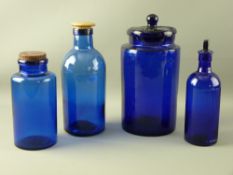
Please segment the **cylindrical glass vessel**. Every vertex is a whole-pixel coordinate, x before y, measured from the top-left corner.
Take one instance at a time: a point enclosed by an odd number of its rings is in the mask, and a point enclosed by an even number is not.
[[[217,142],[218,134],[219,115],[220,107],[221,84],[219,78],[216,74],[212,72],[211,67],[212,55],[212,51],[208,50],[208,41],[205,41],[203,50],[199,51],[199,63],[198,70],[190,75],[187,81],[186,100],[186,109],[185,118],[186,116],[185,125],[185,139],[190,143],[195,145],[204,146],[209,146],[214,144]]]
[[[176,29],[172,27],[157,26],[158,18],[156,15],[152,14],[147,17],[148,26],[138,27],[133,27],[128,30],[129,40],[129,44],[123,45],[121,53],[122,57],[122,79],[123,101],[123,122],[122,120],[123,129],[129,132],[137,135],[152,136],[166,135],[172,132],[175,128],[178,84],[180,55],[180,48],[174,43],[176,31]]]
[[[57,110],[56,83],[56,76],[52,73],[47,71],[47,64],[48,60],[45,53],[41,52],[21,52],[18,61],[19,65],[19,72],[13,75],[11,79],[12,91],[13,118],[14,124],[14,135],[15,145],[20,148],[30,150],[34,150],[43,149],[51,146],[55,144],[57,139]]]
[[[64,115],[64,120],[65,130],[69,133],[73,135],[80,136],[85,136],[94,135],[99,133],[103,131],[105,127],[105,64],[104,60],[102,56],[93,46],[93,40],[92,35],[93,31],[92,27],[95,25],[92,23],[73,23],[74,47],[66,54],[62,68],[63,101]]]

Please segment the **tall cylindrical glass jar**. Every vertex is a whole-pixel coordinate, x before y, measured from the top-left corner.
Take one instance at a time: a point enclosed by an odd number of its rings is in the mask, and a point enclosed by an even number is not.
[[[44,52],[22,52],[19,57],[18,64],[19,62],[19,72],[13,75],[11,79],[12,91],[13,118],[14,124],[14,135],[15,145],[20,148],[30,150],[34,150],[43,149],[51,146],[55,144],[57,139],[57,113],[56,80],[56,76],[51,72],[47,71],[47,66],[48,60]]]
[[[180,51],[179,46],[174,43],[176,31],[174,27],[157,26],[158,18],[156,15],[152,14],[147,16],[147,26],[137,27],[133,27],[128,30],[129,39],[129,43],[122,46],[121,56],[122,54],[122,78],[123,100],[123,117],[122,124],[125,131],[139,135],[152,136],[165,135],[171,133],[175,128],[177,99],[178,81],[179,73]]]

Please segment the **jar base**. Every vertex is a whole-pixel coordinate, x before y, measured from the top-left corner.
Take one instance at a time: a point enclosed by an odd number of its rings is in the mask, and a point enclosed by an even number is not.
[[[189,143],[193,145],[207,147],[207,146],[211,146],[217,143],[217,139],[215,139],[211,141],[205,137],[204,136],[200,136],[196,135],[198,136],[194,136],[190,138],[189,137],[185,137],[185,140]]]
[[[77,121],[71,124],[68,129],[65,129],[67,133],[71,134],[70,135],[83,137],[96,135],[102,133],[104,130],[104,128],[97,127],[94,123],[88,121],[82,120],[78,120],[80,121]]]
[[[143,132],[132,130],[128,128],[123,127],[124,131],[125,131],[131,134],[139,136],[146,136],[151,137],[156,136],[154,137],[159,136],[163,136],[171,134],[174,130],[166,131],[168,132],[153,133],[149,133]]]
[[[163,124],[161,122],[159,118],[160,117],[141,116],[139,117],[137,117],[133,120],[127,121],[123,121],[122,125],[123,129],[127,132],[135,135],[146,136],[160,136],[167,135],[173,132],[175,128],[176,127],[171,127],[169,123]]]
[[[56,144],[56,140],[55,142],[54,140],[44,136],[28,136],[30,137],[26,137],[20,140],[15,143],[16,147],[21,148],[19,149],[30,150],[40,150],[48,148]]]

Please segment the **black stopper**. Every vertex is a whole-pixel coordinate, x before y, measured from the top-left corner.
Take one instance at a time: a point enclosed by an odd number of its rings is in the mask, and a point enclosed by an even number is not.
[[[204,40],[203,45],[203,49],[204,51],[208,51],[209,45],[209,41],[208,40]]]
[[[151,27],[152,27],[156,26],[159,19],[157,15],[153,14],[151,14],[147,16],[147,25]]]

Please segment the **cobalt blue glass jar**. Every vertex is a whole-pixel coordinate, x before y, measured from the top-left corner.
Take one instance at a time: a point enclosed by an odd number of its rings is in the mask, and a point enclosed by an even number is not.
[[[11,79],[12,91],[13,118],[14,124],[14,135],[15,145],[20,148],[30,150],[34,150],[43,149],[51,146],[55,144],[57,139],[57,110],[56,83],[56,78],[54,74],[47,71],[47,64],[48,60],[44,52],[21,52],[18,61],[19,65],[19,72],[13,75]]]
[[[220,105],[221,85],[219,77],[214,73],[213,73],[211,69],[212,53],[208,48],[208,42],[209,41],[205,40],[203,46],[203,50],[199,51],[199,63],[198,70],[190,75],[187,81],[186,100],[186,109],[185,118],[186,116],[185,125],[185,137],[186,141],[192,144],[202,146],[209,146],[215,144],[217,141],[218,135],[219,113],[220,109]]]
[[[69,133],[73,135],[80,136],[88,136],[97,134],[103,131],[105,127],[105,64],[104,60],[102,56],[93,46],[93,39],[92,37],[93,31],[92,27],[95,25],[92,23],[73,23],[74,47],[65,55],[64,62],[62,66],[62,74],[63,96],[64,120],[65,130]]]
[[[174,27],[157,26],[158,18],[156,15],[152,14],[147,16],[147,26],[137,27],[133,27],[128,30],[129,40],[129,44],[122,45],[121,57],[122,55],[122,78],[123,100],[123,119],[122,124],[125,131],[138,135],[151,136],[156,136],[169,134],[175,129],[176,117],[177,96],[179,72],[180,52],[179,46],[174,43],[176,31]]]

